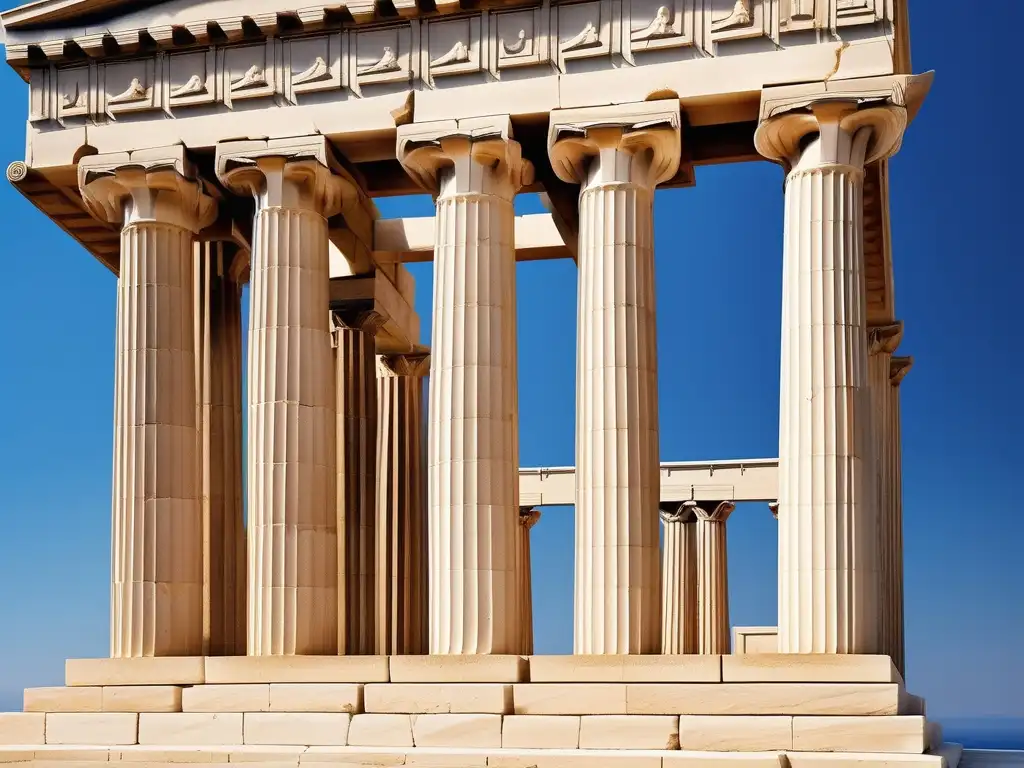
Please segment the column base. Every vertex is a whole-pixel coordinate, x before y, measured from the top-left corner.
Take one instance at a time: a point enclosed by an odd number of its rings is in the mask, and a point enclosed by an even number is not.
[[[694,768],[697,763],[732,768],[778,768],[782,752],[793,768],[821,768],[822,761],[857,768],[907,763],[934,768],[955,768],[959,748],[941,743],[941,728],[925,719],[923,700],[909,694],[888,656],[754,655],[561,656],[508,656],[214,657],[69,660],[66,687],[27,689],[24,713],[0,714],[0,763],[21,763],[139,761],[161,766],[188,760],[219,763],[268,759],[264,754],[298,765],[298,760],[399,766],[426,754],[452,768],[497,764],[506,768],[562,768],[574,760],[610,767],[629,757],[629,768]]]

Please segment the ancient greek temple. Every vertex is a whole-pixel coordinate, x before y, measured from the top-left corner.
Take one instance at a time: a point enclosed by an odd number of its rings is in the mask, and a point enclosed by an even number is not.
[[[906,0],[352,0],[296,7],[287,0],[39,0],[0,14],[8,62],[27,83],[27,154],[7,167],[9,183],[117,277],[110,658],[68,660],[65,687],[27,689],[24,711],[0,716],[0,760],[57,768],[113,761],[331,763],[348,766],[693,768],[714,765],[956,768],[960,755],[905,686],[899,385],[912,360],[896,353],[902,333],[893,291],[888,166],[927,94],[932,76],[912,74]],[[785,194],[778,459],[672,464],[659,455],[653,201],[658,188],[690,187],[703,164],[776,162],[784,189],[737,190],[737,196]],[[575,467],[521,470],[518,445],[516,262],[571,257],[578,268]],[[575,507],[574,655],[534,655],[529,532],[547,506]],[[778,521],[778,627],[732,627],[728,607],[726,521],[740,501],[766,502]],[[430,346],[421,343],[409,262],[434,261]],[[436,204],[433,218],[382,219],[375,198],[429,193]],[[548,214],[515,216],[518,193],[541,193]],[[242,328],[242,291],[248,283],[249,324]]]

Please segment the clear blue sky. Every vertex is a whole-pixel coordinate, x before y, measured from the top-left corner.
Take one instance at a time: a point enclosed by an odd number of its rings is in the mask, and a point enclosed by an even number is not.
[[[1010,0],[983,3],[985,15],[957,0],[919,0],[913,4],[914,69],[938,71],[933,90],[892,167],[892,209],[898,313],[907,326],[901,351],[917,360],[903,387],[908,686],[928,698],[930,715],[1024,717],[1024,524],[1018,497],[1024,454],[1024,353],[1019,317],[1022,286],[1020,123],[1011,117],[1019,84],[1018,37]],[[19,708],[21,687],[61,683],[64,658],[107,655],[108,646],[109,549],[115,278],[5,183],[0,183],[3,234],[0,306],[0,709]],[[782,170],[767,163],[700,169],[693,189],[659,192],[656,205],[661,445],[664,461],[777,455],[782,211]],[[522,264],[518,270],[521,464],[534,466],[573,464],[576,271],[571,261]],[[742,505],[728,522],[732,622],[745,626],[776,623],[776,525],[764,505]],[[534,530],[534,581],[538,652],[571,651],[572,517],[570,510],[549,510]],[[7,108],[0,122],[0,160],[23,159],[27,88],[8,67],[0,66],[0,93]],[[414,264],[424,339],[429,339],[431,269]],[[381,202],[384,216],[429,214],[429,198]],[[522,210],[538,210],[536,199],[523,198]]]

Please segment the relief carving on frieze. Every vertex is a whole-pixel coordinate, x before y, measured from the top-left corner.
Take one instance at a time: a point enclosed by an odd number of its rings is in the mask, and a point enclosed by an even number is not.
[[[564,70],[568,61],[587,58],[609,57],[612,52],[612,16],[618,17],[614,3],[609,0],[594,0],[596,1],[554,6],[553,13],[557,18],[557,31],[555,35],[557,62],[560,69]]]
[[[697,45],[701,38],[701,24],[704,17],[695,10],[695,0],[632,0],[630,19],[623,26],[624,37],[627,32],[629,38],[623,41],[623,50],[635,54],[665,49]]]
[[[546,2],[540,7],[493,13],[490,22],[491,39],[490,44],[491,59],[489,69],[500,77],[500,70],[533,66],[549,63],[551,59],[550,50],[550,28],[551,10]]]
[[[482,45],[481,25],[484,18],[489,18],[488,14],[447,20],[425,22],[423,29],[424,40],[422,44],[424,55],[421,65],[430,78],[429,82],[438,77],[479,72],[482,67],[481,49]]]

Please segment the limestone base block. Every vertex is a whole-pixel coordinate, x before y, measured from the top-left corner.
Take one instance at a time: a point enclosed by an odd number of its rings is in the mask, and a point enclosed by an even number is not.
[[[426,714],[413,717],[413,734],[416,747],[456,747],[501,748],[501,716],[492,714]]]
[[[181,712],[183,690],[180,686],[162,685],[141,685],[139,686],[106,686],[102,688],[102,711],[107,712],[135,713],[154,712]]]
[[[250,712],[262,712],[270,710],[270,684],[226,684],[224,685],[204,685],[191,687],[182,692],[181,709],[185,712],[217,713]]]
[[[579,716],[510,715],[503,718],[502,727],[502,749],[524,748],[529,749],[574,749],[579,747],[581,720]]]
[[[337,712],[353,714],[363,710],[363,686],[358,684],[331,683],[317,684],[299,684],[275,683],[270,685],[270,711],[293,712]]]
[[[679,718],[672,716],[620,716],[585,716],[581,718],[580,738],[579,745],[580,749],[641,749],[674,750],[679,748],[678,732]]]
[[[198,746],[242,744],[242,713],[178,713],[168,714],[144,713],[139,716],[139,744],[148,745],[187,745]]]
[[[183,657],[147,657],[125,658],[67,659],[65,667],[65,684],[70,687],[87,686],[177,685],[197,685],[205,682],[205,659],[200,656]]]
[[[34,712],[25,712],[21,713],[0,713],[0,745],[28,745],[43,744],[45,739],[45,714]]]
[[[793,749],[793,716],[720,716],[682,715],[679,720],[679,748],[683,750],[729,752],[753,752]]]
[[[529,670],[531,683],[610,683],[614,682],[705,683],[717,683],[722,681],[722,656],[716,655],[570,655],[566,656],[531,656]]]
[[[598,765],[602,768],[661,768],[662,758],[661,754],[633,754],[622,752],[591,750],[545,750],[523,753],[499,754],[488,759],[488,768],[593,768]]]
[[[126,713],[52,713],[46,715],[46,744],[101,745],[129,745],[137,743],[139,714]]]
[[[412,717],[407,714],[357,714],[352,717],[347,741],[349,746],[413,747]]]
[[[729,715],[897,715],[902,692],[898,684],[733,683],[723,683],[718,685],[678,684],[627,684],[626,689],[626,714]]]
[[[245,713],[244,718],[244,743],[263,745],[337,746],[346,746],[351,715],[344,713]]]
[[[102,712],[102,687],[43,687],[24,689],[24,712]]]
[[[512,685],[483,683],[461,684],[431,684],[427,683],[407,684],[367,684],[364,689],[364,710],[369,713],[420,714],[510,714],[513,710],[513,694]]]
[[[927,747],[927,729],[925,717],[916,716],[877,717],[794,717],[793,722],[793,749],[799,751],[845,752],[873,752],[923,754]]]
[[[757,653],[759,654],[727,655],[722,657],[722,681],[727,683],[736,682],[836,683],[903,683],[902,678],[889,657],[884,655],[801,654]]]
[[[244,657],[209,657],[206,661],[206,682],[213,684],[262,683],[355,683],[388,682],[389,678],[388,656],[248,656]]]
[[[528,658],[517,655],[426,655],[422,656],[390,656],[390,682],[395,683],[443,683],[447,682],[470,683],[514,683],[528,680],[535,656]]]
[[[627,713],[627,688],[626,684],[603,683],[558,684],[516,684],[513,689],[514,713],[525,715],[611,715]],[[643,714],[674,714],[670,712],[642,713]]]

